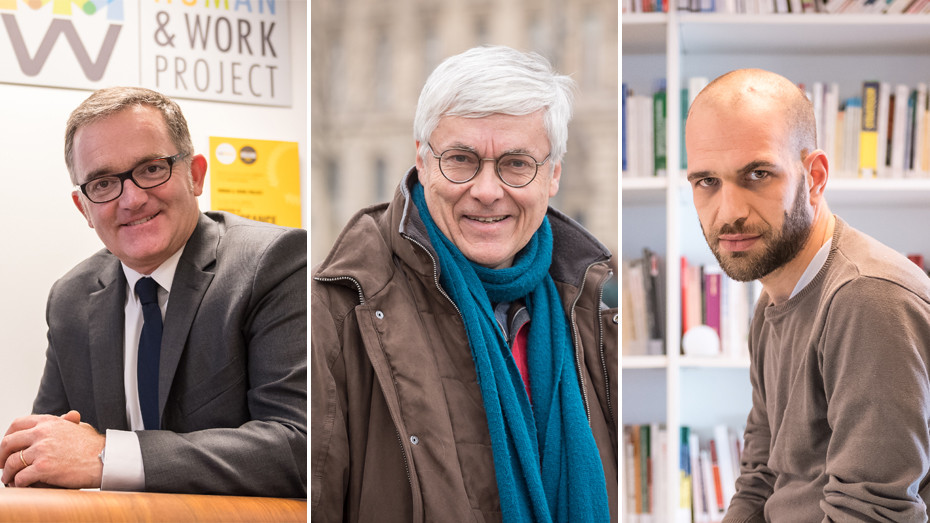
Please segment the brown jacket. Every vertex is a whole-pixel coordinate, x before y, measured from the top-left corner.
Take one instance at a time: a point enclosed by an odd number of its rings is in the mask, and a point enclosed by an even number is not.
[[[314,521],[480,522],[501,520],[491,443],[479,387],[460,313],[441,288],[435,256],[408,188],[417,172],[411,169],[390,203],[366,208],[351,219],[324,262],[314,272],[311,287],[311,516]],[[600,308],[603,285],[609,277],[608,250],[577,224],[551,208],[548,214],[554,235],[552,274],[569,318],[588,416],[605,471],[612,521],[617,521],[617,310]]]

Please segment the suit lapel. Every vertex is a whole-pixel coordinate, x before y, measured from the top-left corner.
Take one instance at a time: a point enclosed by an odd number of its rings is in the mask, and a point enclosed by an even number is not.
[[[115,258],[100,272],[99,283],[102,288],[90,294],[87,321],[88,329],[88,340],[93,380],[93,390],[99,427],[113,428],[119,430],[128,430],[129,426],[126,417],[126,411],[124,381],[123,335],[125,322],[124,318],[125,282],[119,261]]]
[[[159,368],[159,413],[163,415],[169,392],[195,316],[203,298],[214,276],[213,268],[215,264],[217,246],[220,236],[218,224],[201,213],[197,227],[186,245],[178,265],[172,284],[165,318]]]

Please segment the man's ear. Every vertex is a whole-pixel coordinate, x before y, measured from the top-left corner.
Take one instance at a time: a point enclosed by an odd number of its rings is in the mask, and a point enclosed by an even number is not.
[[[79,212],[84,216],[87,221],[89,227],[94,229],[94,226],[90,216],[84,206],[84,202],[82,201],[80,192],[76,190],[72,191],[72,198],[75,205]]]
[[[207,160],[201,153],[192,157],[190,168],[193,192],[195,196],[199,196],[202,194],[207,170]]]
[[[823,200],[824,192],[829,176],[829,164],[828,159],[824,151],[817,149],[808,155],[806,162],[810,167],[806,170],[810,189],[809,197],[811,205],[817,205]]]
[[[425,172],[425,166],[422,158],[419,152],[420,143],[417,139],[415,142],[415,164],[418,172]]]
[[[560,178],[561,172],[561,162],[554,164],[553,170],[549,184],[549,196],[550,198],[554,197],[557,193],[559,189]]]

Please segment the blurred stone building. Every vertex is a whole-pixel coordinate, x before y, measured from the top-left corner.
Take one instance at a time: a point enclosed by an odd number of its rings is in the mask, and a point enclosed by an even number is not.
[[[618,245],[618,188],[620,167],[618,149],[618,2],[614,0],[349,0],[311,0],[311,119],[311,265],[320,262],[349,218],[361,208],[390,199],[404,173],[415,163],[412,123],[419,93],[429,73],[445,58],[480,44],[501,44],[545,55],[559,73],[572,75],[578,86],[559,192],[551,203],[586,226],[616,254]]]

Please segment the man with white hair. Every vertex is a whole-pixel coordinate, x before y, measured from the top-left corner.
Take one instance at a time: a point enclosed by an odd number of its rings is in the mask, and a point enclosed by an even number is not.
[[[322,521],[617,521],[617,312],[602,305],[600,294],[610,275],[610,252],[581,226],[547,205],[558,191],[572,103],[572,80],[556,73],[542,56],[496,46],[475,48],[445,60],[429,77],[419,99],[414,125],[416,164],[403,178],[392,202],[362,210],[349,222],[324,262],[314,270],[311,286],[312,440],[311,515]]]

